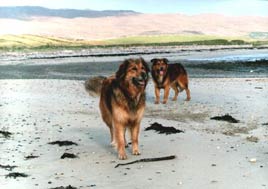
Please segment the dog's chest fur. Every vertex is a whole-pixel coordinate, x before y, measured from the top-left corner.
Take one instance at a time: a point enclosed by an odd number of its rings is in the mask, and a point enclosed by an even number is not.
[[[158,84],[162,84],[163,82],[164,76],[158,76],[157,81]]]
[[[131,97],[118,88],[117,88],[113,90],[113,99],[111,103],[115,103],[114,107],[120,107],[121,109],[120,111],[121,113],[126,112],[131,117],[141,110],[139,109],[144,109],[145,105],[145,93],[144,91],[139,93],[136,97]],[[114,109],[113,112],[114,114]]]
[[[144,110],[145,106],[145,93],[141,93],[140,96],[135,99],[130,99],[125,96],[121,91],[115,90],[117,91],[114,91],[117,98],[114,98],[112,103],[117,104],[112,107],[117,107],[112,109],[112,113],[115,115],[117,120],[122,123],[127,124],[131,124],[129,125],[135,124],[135,123],[140,121],[143,115]],[[121,100],[116,100],[119,99]]]
[[[166,78],[163,74],[162,76],[158,75],[159,76],[156,76],[154,80],[156,85],[157,85],[158,88],[164,88],[165,82],[166,82]]]

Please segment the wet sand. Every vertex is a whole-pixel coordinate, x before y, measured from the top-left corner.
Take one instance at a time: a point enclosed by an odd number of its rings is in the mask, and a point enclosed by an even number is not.
[[[157,105],[154,104],[153,86],[151,80],[147,90],[147,106],[142,123],[140,138],[141,156],[134,156],[130,154],[130,147],[127,151],[128,159],[123,163],[143,158],[158,157],[176,155],[176,159],[167,161],[140,163],[114,168],[116,164],[123,162],[117,159],[116,151],[109,145],[109,131],[101,119],[98,107],[98,97],[92,97],[88,95],[83,86],[83,81],[57,80],[0,80],[0,114],[0,130],[11,132],[10,138],[0,134],[0,165],[18,166],[12,170],[0,168],[0,178],[1,188],[10,189],[51,188],[70,185],[77,188],[192,188],[255,188],[268,188],[268,120],[267,116],[268,78],[212,79],[204,79],[192,78],[189,82],[193,100],[185,103],[186,93],[181,93],[177,102],[170,101],[165,105],[161,104]],[[172,126],[185,132],[167,135],[144,130],[155,122],[168,126]],[[211,117],[224,115],[228,114],[240,121],[239,123],[211,120]],[[65,146],[47,144],[56,141],[68,141],[78,144]],[[13,172],[23,173],[29,176],[13,178],[4,176]],[[74,154],[76,158],[61,158],[65,153]],[[36,158],[26,158],[32,156]]]

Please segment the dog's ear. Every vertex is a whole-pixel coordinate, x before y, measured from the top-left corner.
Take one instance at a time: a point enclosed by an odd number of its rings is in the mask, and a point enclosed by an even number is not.
[[[128,68],[130,61],[129,60],[125,60],[119,67],[118,71],[116,73],[116,79],[121,79],[125,77],[127,68]]]
[[[152,64],[153,62],[152,66],[154,66],[158,59],[156,58],[152,59],[151,60]]]
[[[167,58],[163,58],[164,63],[167,64],[168,64],[169,60]]]
[[[153,63],[158,59],[154,58],[150,60],[152,61],[151,62]]]
[[[140,59],[142,63],[145,68],[146,73],[150,72],[150,69],[148,65],[144,59],[142,58],[140,58]]]

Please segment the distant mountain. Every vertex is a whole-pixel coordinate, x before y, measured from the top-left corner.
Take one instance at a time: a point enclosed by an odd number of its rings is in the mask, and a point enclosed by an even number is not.
[[[62,9],[57,10],[38,7],[0,7],[0,35],[11,34],[15,35],[26,34],[46,36],[52,36],[65,38],[95,40],[109,39],[133,36],[143,36],[147,37],[154,36],[169,35],[172,40],[172,35],[191,36],[202,36],[235,37],[246,37],[256,39],[267,39],[268,17],[252,16],[232,16],[216,14],[203,14],[195,15],[173,14],[144,14],[131,11],[102,11]],[[138,37],[135,42],[139,42]],[[18,18],[16,19],[9,19],[11,18]]]
[[[128,10],[106,10],[102,11],[88,10],[66,9],[52,9],[36,6],[7,6],[3,7],[0,7],[0,18],[24,19],[29,19],[32,17],[51,17],[72,18],[80,17],[89,18],[93,18],[102,17],[113,16],[132,15],[139,14],[139,13],[134,11]]]

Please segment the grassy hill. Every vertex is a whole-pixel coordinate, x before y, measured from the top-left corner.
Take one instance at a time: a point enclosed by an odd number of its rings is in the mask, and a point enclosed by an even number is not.
[[[268,40],[260,41],[247,37],[219,37],[215,36],[195,35],[170,35],[148,36],[137,36],[120,38],[96,41],[80,40],[53,37],[32,35],[4,35],[0,37],[0,50],[14,51],[15,50],[33,50],[64,49],[87,48],[93,47],[126,46],[151,45],[236,45],[251,44],[255,45],[268,44]]]
[[[241,44],[251,41],[251,39],[250,38],[234,37],[222,37],[203,35],[158,35],[156,36],[141,36],[127,37],[108,40],[105,40],[104,43],[110,45],[130,45],[137,44],[135,45],[143,44],[148,45],[152,44],[163,45],[167,44],[174,45],[205,45],[211,45],[234,44],[235,42]]]
[[[13,50],[34,49],[40,49],[59,48],[63,48],[67,47],[72,48],[77,47],[88,46],[92,45],[87,41],[79,41],[71,39],[60,38],[43,36],[31,35],[2,35],[4,36],[0,36],[0,49],[5,50]]]

